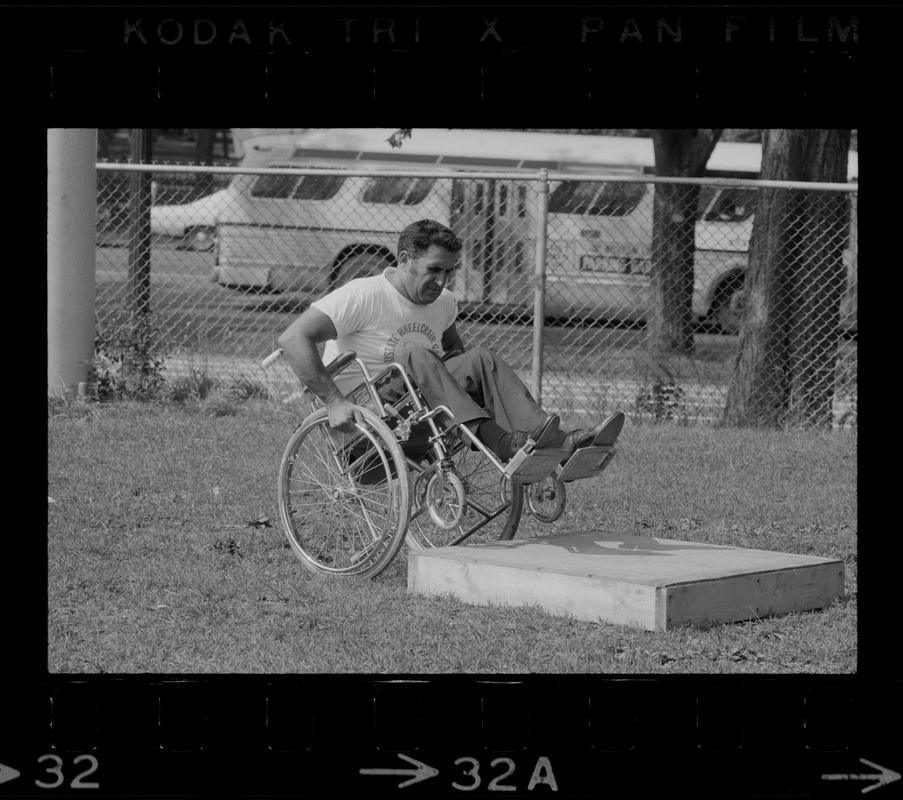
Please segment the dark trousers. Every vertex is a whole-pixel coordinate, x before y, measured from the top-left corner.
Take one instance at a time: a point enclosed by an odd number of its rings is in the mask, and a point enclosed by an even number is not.
[[[533,399],[527,388],[511,367],[486,348],[477,347],[444,362],[430,350],[419,348],[410,350],[397,358],[429,406],[445,405],[449,408],[458,424],[490,418],[507,431],[530,431],[542,423],[548,415]],[[401,380],[396,378],[392,380],[393,388]]]
[[[510,367],[485,348],[476,348],[443,361],[430,350],[419,348],[410,350],[396,358],[420,392],[425,402],[432,408],[442,404],[450,409],[457,425],[491,418],[508,431],[532,431],[546,419],[547,414],[533,399],[525,385]],[[400,443],[405,456],[419,462],[429,454],[432,431],[427,422],[413,426],[408,438]],[[399,374],[394,371],[375,383],[383,402],[393,403],[406,393],[406,388]],[[385,478],[381,461],[374,456],[358,462],[356,479],[363,484],[381,483]],[[362,441],[352,449],[352,461],[357,461],[367,450],[366,442]],[[436,421],[442,428],[447,419],[441,414]]]

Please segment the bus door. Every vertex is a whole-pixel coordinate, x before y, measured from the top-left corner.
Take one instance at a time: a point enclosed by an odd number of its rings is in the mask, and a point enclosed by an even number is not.
[[[456,282],[455,290],[460,299],[471,302],[511,305],[529,305],[532,301],[532,253],[530,220],[528,212],[528,188],[526,183],[513,180],[488,179],[484,180],[454,180],[452,189],[451,226],[464,243],[460,257],[460,267]]]

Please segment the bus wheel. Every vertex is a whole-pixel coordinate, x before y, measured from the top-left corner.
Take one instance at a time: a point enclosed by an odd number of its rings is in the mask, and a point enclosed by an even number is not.
[[[744,282],[742,277],[734,277],[727,282],[720,293],[720,298],[712,313],[720,331],[731,336],[740,333],[745,302]]]
[[[209,226],[199,226],[191,229],[186,235],[179,248],[195,251],[209,251],[214,248],[215,240],[215,229]]]
[[[380,274],[385,268],[392,265],[391,260],[381,253],[360,253],[351,256],[341,263],[336,274],[334,288],[343,285],[352,279]]]

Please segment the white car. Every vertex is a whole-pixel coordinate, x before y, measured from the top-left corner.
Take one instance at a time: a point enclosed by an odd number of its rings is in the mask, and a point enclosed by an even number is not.
[[[215,244],[216,223],[228,217],[229,221],[247,221],[236,206],[234,193],[228,187],[189,203],[182,204],[151,206],[151,232],[155,234],[181,238],[179,248],[203,251],[212,250]]]

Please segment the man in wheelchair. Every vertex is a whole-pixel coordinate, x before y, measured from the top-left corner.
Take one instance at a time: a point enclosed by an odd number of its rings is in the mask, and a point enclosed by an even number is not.
[[[426,218],[407,226],[399,235],[396,267],[388,267],[382,274],[352,280],[316,301],[278,338],[286,360],[303,384],[325,403],[331,428],[347,433],[355,432],[354,403],[346,397],[361,379],[351,370],[331,377],[324,367],[341,353],[354,350],[374,376],[394,361],[403,367],[429,407],[447,406],[458,425],[465,425],[504,464],[529,443],[533,450],[559,448],[563,463],[579,448],[614,443],[625,417],[619,412],[592,428],[562,431],[558,415],[546,413],[511,367],[485,347],[466,349],[456,328],[457,302],[447,287],[455,271],[461,242],[451,229]],[[404,393],[403,381],[392,377],[396,385],[381,386],[380,394],[390,402]],[[316,345],[326,342],[322,361]]]

